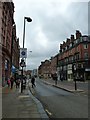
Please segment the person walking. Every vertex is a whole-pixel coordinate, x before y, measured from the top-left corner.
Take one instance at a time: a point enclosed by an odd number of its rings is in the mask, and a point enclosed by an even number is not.
[[[57,80],[58,76],[57,78],[57,73],[54,74],[55,85],[57,85]]]
[[[35,82],[35,77],[34,76],[31,78],[32,88],[35,87],[36,87]]]
[[[11,84],[9,77],[7,81],[8,87],[10,87],[10,82]]]
[[[10,79],[11,83],[11,90],[13,87],[14,79],[13,75]]]
[[[20,79],[18,77],[16,80],[16,88],[19,88],[20,84]]]

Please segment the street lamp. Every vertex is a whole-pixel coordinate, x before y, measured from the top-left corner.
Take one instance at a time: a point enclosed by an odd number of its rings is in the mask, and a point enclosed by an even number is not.
[[[29,17],[24,17],[24,24],[23,37],[23,48],[24,48],[25,36],[25,22],[26,24],[25,20],[27,20],[27,22],[32,22],[32,19]]]
[[[23,36],[23,47],[24,49],[25,37],[25,22],[26,24],[25,20],[27,20],[27,22],[32,22],[32,19],[29,17],[24,17],[24,23]],[[23,67],[25,66],[22,66],[22,75],[21,88],[21,94],[23,91]],[[24,59],[21,60],[24,62]]]

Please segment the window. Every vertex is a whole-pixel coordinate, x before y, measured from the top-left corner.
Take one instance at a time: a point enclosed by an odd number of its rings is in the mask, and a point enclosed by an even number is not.
[[[70,47],[72,47],[72,43],[70,43]]]
[[[83,47],[84,45],[84,49],[88,49],[88,44],[84,44]]]
[[[84,41],[83,40],[81,36],[80,38],[80,42]]]
[[[76,57],[77,60],[79,60],[79,54],[77,54]]]
[[[84,54],[84,58],[88,59],[86,58],[88,58],[88,53],[86,51]]]

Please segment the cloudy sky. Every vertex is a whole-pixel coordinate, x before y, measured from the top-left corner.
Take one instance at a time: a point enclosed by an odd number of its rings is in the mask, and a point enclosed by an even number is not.
[[[32,18],[32,22],[28,23],[27,21],[26,24],[26,29],[25,42],[25,46],[28,50],[27,54],[27,69],[36,69],[40,65],[41,61],[43,61],[52,57],[50,56],[55,56],[59,51],[59,45],[73,34],[75,35],[76,30],[80,30],[83,35],[88,34],[88,0],[83,0],[83,2],[79,0],[62,0],[64,1],[56,0],[14,0],[13,1],[15,5],[15,12],[14,17],[17,29],[17,37],[19,37],[20,41],[20,47],[24,46],[23,45],[22,40],[23,42],[23,29],[24,17],[27,16]]]

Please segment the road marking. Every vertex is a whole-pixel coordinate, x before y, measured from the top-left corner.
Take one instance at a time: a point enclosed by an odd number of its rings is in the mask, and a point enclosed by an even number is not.
[[[28,95],[22,95],[17,97],[20,99],[21,98],[26,98],[31,96]]]
[[[50,112],[49,112],[46,108],[45,110],[51,117],[52,113]]]

